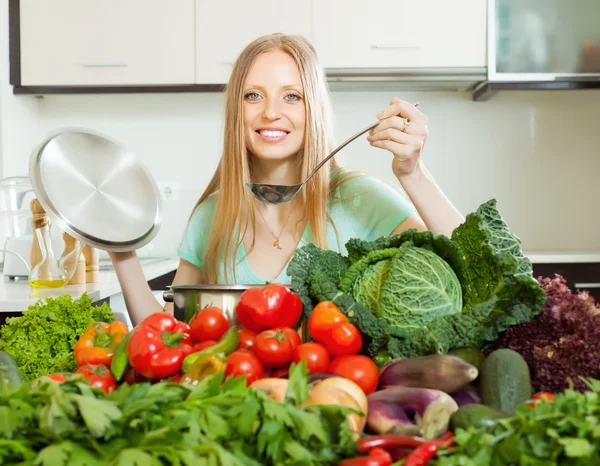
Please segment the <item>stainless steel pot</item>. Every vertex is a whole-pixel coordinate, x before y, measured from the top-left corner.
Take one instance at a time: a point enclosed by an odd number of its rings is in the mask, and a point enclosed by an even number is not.
[[[236,307],[240,300],[242,294],[248,289],[261,287],[265,285],[172,285],[168,290],[163,293],[163,300],[174,303],[174,315],[176,319],[189,322],[194,315],[199,311],[208,306],[214,306],[222,310],[226,315],[232,325],[239,325],[236,313]],[[308,328],[303,319],[300,328],[300,333],[303,343],[309,340]]]

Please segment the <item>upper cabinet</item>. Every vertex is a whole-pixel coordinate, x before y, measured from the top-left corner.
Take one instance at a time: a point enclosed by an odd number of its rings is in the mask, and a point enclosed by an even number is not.
[[[226,83],[229,78],[235,59],[246,45],[259,36],[273,33],[298,34],[311,40],[311,6],[313,0],[256,0],[247,3],[236,0],[196,0],[196,83],[205,84]],[[316,4],[322,0],[314,0]]]
[[[49,1],[22,0],[18,2],[20,16],[19,21],[20,35],[20,86],[137,86],[193,84],[195,79],[194,35],[194,0],[53,0]]]
[[[324,68],[375,68],[486,67],[486,0],[379,0],[375,3],[362,0],[318,0],[313,3],[314,33],[314,43]]]

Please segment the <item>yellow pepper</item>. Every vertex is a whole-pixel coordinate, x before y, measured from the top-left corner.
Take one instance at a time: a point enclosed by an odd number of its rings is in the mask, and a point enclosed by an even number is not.
[[[179,383],[182,384],[193,385],[193,386],[197,385],[205,378],[211,375],[213,375],[225,370],[226,362],[223,358],[216,355],[203,355],[194,362],[184,374]]]

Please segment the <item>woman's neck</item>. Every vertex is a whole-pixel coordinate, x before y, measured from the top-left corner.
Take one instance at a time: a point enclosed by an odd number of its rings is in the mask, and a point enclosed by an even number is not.
[[[262,184],[283,185],[291,185],[299,183],[299,172],[300,170],[297,158],[289,158],[282,160],[263,160],[253,157],[252,166],[253,182]]]

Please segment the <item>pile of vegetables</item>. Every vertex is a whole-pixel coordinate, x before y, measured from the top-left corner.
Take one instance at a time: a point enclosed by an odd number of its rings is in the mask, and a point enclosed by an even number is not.
[[[540,284],[548,296],[542,312],[530,321],[511,327],[487,348],[487,352],[500,348],[509,348],[522,355],[531,370],[532,383],[535,390],[557,393],[573,387],[582,391],[589,390],[589,385],[580,377],[600,379],[600,308],[587,292],[581,291],[574,293],[570,290],[563,277],[557,275],[553,278],[539,278]]]
[[[348,257],[329,251],[308,244],[296,252],[287,270],[293,288],[301,297],[306,318],[318,302],[332,301],[360,330],[368,345],[368,351],[372,358],[387,352],[393,358],[445,353],[454,348],[478,346],[494,340],[509,327],[528,321],[540,312],[546,298],[544,291],[533,277],[531,263],[521,252],[519,239],[509,230],[496,208],[494,199],[482,205],[454,230],[451,238],[410,230],[398,235],[368,242],[352,238],[346,245]]]
[[[92,323],[99,321],[110,323],[115,319],[109,305],[93,306],[91,298],[86,294],[75,300],[69,295],[65,294],[58,297],[39,300],[23,312],[22,316],[8,318],[0,330],[0,351],[4,351],[14,358],[24,379],[30,381],[53,372],[69,372],[77,369],[73,351],[79,338]]]

